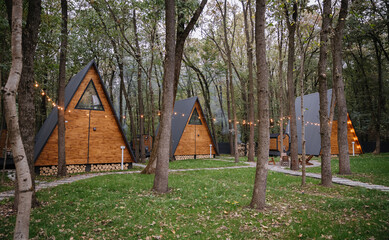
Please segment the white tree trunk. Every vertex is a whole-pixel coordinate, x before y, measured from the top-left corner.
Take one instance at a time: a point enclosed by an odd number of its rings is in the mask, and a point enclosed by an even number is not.
[[[18,184],[18,189],[15,190],[19,192],[18,209],[14,233],[14,239],[29,239],[29,224],[31,208],[32,194],[33,194],[32,187],[31,175],[26,156],[20,133],[16,105],[16,95],[21,76],[22,68],[22,13],[23,9],[21,0],[13,0],[12,13],[12,35],[11,39],[12,63],[9,77],[6,85],[3,90],[5,107],[5,115],[9,134],[9,141],[12,147],[13,157],[15,165]]]

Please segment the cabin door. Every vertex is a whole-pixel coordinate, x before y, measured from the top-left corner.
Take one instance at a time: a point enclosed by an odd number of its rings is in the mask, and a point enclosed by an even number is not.
[[[91,153],[93,149],[97,149],[98,148],[91,143],[93,139],[93,132],[97,131],[96,124],[99,118],[103,114],[104,116],[104,108],[99,97],[92,79],[91,79],[88,85],[85,90],[76,106],[76,110],[77,109],[87,110],[88,122],[88,131],[87,160],[86,164],[90,164],[90,160],[93,155]]]
[[[197,110],[195,106],[191,118],[189,122],[189,125],[193,125],[192,126],[194,130],[193,132],[194,134],[194,154],[195,156],[199,154],[199,147],[201,144],[200,140],[199,142],[200,137],[202,122],[199,115]]]

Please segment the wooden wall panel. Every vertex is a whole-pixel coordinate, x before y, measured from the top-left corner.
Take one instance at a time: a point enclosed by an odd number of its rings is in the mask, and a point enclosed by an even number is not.
[[[119,127],[115,119],[113,111],[110,108],[107,98],[105,95],[96,70],[92,67],[87,73],[84,79],[77,90],[67,108],[65,114],[65,121],[66,131],[65,135],[66,159],[67,164],[84,164],[88,163],[88,139],[89,113],[91,113],[91,125],[89,151],[89,163],[117,163],[121,162],[121,151],[120,146],[125,146],[125,142],[122,137]],[[91,79],[93,80],[104,109],[104,111],[74,109]],[[35,164],[37,166],[57,165],[58,161],[58,129],[56,127],[43,149]],[[124,150],[124,162],[133,162],[128,149]],[[93,131],[93,127],[96,127],[96,131]]]
[[[352,142],[354,141],[355,143],[354,148],[355,154],[361,154],[363,153],[361,148],[357,137],[355,133],[355,129],[353,127],[351,123],[351,120],[349,119],[347,134],[349,149],[349,154],[352,155],[353,153],[353,149]],[[339,155],[338,144],[338,121],[333,121],[332,125],[331,140],[331,154],[335,155]]]
[[[195,107],[199,114],[202,125],[188,125],[190,118],[189,116],[188,121],[174,155],[203,155],[210,154],[210,144],[214,145],[212,139],[211,135],[206,124],[207,124],[198,102],[196,102],[194,107],[192,110],[192,114]],[[212,154],[216,154],[215,147],[216,146],[212,146]]]

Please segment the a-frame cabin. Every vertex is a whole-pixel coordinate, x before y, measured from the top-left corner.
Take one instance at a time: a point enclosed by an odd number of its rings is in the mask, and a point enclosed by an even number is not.
[[[313,155],[317,156],[320,155],[321,149],[320,124],[320,118],[319,114],[320,104],[319,93],[311,93],[313,94],[304,95],[304,116],[305,124],[306,152],[307,155]],[[351,121],[350,117],[348,115],[348,134],[347,134],[349,149],[349,154],[352,155],[354,150],[354,154],[362,154],[363,152],[354,128]],[[295,101],[295,106],[297,125],[298,149],[298,153],[301,154],[302,152],[301,139],[301,97],[297,97]],[[337,155],[339,154],[337,138],[338,132],[338,125],[336,120],[332,121],[331,142],[331,155]],[[327,90],[328,108],[328,114],[330,109],[332,94],[332,89]],[[287,132],[290,133],[290,128],[289,123],[287,127]]]
[[[65,89],[65,135],[66,163],[69,172],[78,172],[121,169],[122,151],[121,147],[124,146],[123,159],[126,168],[130,168],[135,159],[115,111],[106,89],[99,73],[96,63],[93,60],[70,80]],[[52,174],[58,164],[58,129],[57,125],[58,119],[58,108],[55,106],[36,136],[36,142],[34,150],[34,160],[37,173],[44,174]]]
[[[209,158],[211,154],[212,158],[219,153],[215,149],[215,144],[208,126],[197,96],[183,100],[180,100],[175,102],[172,118],[172,154],[176,160],[189,159]]]

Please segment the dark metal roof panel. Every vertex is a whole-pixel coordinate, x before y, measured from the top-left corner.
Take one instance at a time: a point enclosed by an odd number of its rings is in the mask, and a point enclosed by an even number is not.
[[[317,156],[320,155],[321,147],[320,124],[320,118],[319,113],[320,107],[320,103],[319,92],[309,94],[304,96],[304,110],[305,108],[304,116],[304,120],[306,124],[305,128],[306,150],[306,155],[313,155]],[[298,153],[302,155],[301,126],[301,119],[299,119],[301,116],[301,97],[297,97],[295,101],[295,108],[297,124],[298,149]],[[327,90],[328,108],[328,113],[330,110],[331,101],[332,95],[332,89]],[[289,123],[288,125],[288,133],[290,132]]]
[[[195,97],[194,97],[186,99],[177,101],[176,100],[174,107],[172,118],[172,150],[173,156],[175,152],[184,130],[196,101],[199,98]]]

